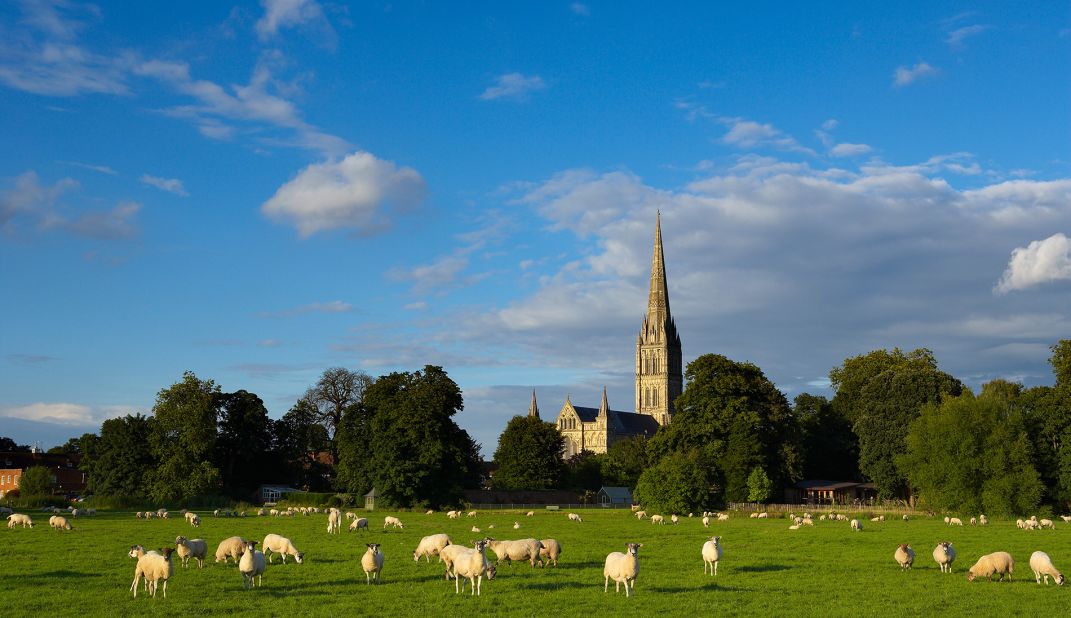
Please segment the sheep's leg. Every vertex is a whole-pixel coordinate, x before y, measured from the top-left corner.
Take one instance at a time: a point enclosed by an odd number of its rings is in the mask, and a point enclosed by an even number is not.
[[[166,593],[167,588],[168,580],[164,580],[163,589],[163,597],[166,598],[167,596],[167,591]]]
[[[460,577],[455,574],[454,581],[455,579],[455,594],[459,594],[461,590],[459,587],[459,583]]]
[[[717,570],[718,562],[717,560],[713,562],[713,574],[715,575],[717,574]]]
[[[604,593],[608,592],[608,583],[609,577],[607,576],[605,576],[604,587]]]
[[[615,580],[615,593],[619,593],[620,589],[620,580]],[[627,592],[627,583],[626,585],[626,594]]]

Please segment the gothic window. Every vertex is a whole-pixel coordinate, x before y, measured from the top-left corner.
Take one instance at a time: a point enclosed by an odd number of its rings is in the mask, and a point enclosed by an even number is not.
[[[658,396],[659,392],[657,388],[653,390],[653,404],[654,406],[658,406]]]

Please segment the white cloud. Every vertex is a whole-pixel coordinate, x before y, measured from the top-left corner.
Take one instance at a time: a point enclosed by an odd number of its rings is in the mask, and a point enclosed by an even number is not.
[[[322,303],[312,303],[280,311],[272,312],[262,312],[258,315],[262,317],[291,317],[313,313],[346,313],[351,312],[355,309],[352,304],[339,300]]]
[[[826,131],[831,131],[835,129],[839,125],[839,121],[834,118],[830,118],[823,122],[822,129]]]
[[[154,176],[147,174],[143,174],[139,179],[143,183],[180,196],[189,196],[185,190],[182,181],[178,179],[170,179]]]
[[[266,41],[274,37],[282,28],[304,28],[314,30],[320,43],[330,48],[334,47],[337,41],[337,36],[324,14],[322,7],[314,0],[260,0],[265,13],[257,22],[255,27],[261,41]]]
[[[901,66],[896,69],[894,73],[893,85],[896,87],[902,87],[910,84],[920,79],[933,77],[939,74],[940,71],[926,62],[920,62],[911,67]]]
[[[47,229],[62,229],[79,236],[100,240],[118,240],[135,236],[140,232],[135,219],[141,208],[141,204],[134,202],[120,202],[112,209],[108,211],[98,211],[84,212],[69,218],[55,215],[45,220],[43,227]]]
[[[787,135],[769,123],[761,123],[741,118],[719,118],[720,122],[728,126],[730,130],[720,139],[723,143],[745,149],[768,147],[780,150],[813,153],[810,149],[803,147],[792,137]]]
[[[469,265],[469,258],[464,255],[453,254],[438,257],[432,262],[407,269],[401,268],[395,268],[388,271],[387,277],[395,281],[408,281],[413,283],[413,291],[419,295],[434,290],[452,286],[458,283],[459,276]]]
[[[586,17],[590,15],[590,8],[586,4],[575,2],[570,5],[570,10],[575,14]]]
[[[0,407],[0,416],[53,424],[82,426],[98,424],[104,420],[143,411],[132,406],[92,406],[74,403],[58,402],[47,403],[43,402],[38,402],[33,404],[17,406]]]
[[[279,347],[283,344],[280,340],[274,339],[264,339],[257,342],[258,347],[269,348],[274,348]]]
[[[115,170],[108,166],[102,165],[96,165],[73,161],[59,161],[57,162],[97,172],[103,174],[114,176],[118,174]]]
[[[261,212],[272,221],[293,225],[304,239],[318,232],[340,229],[350,229],[362,234],[374,233],[389,224],[389,214],[409,211],[422,202],[426,191],[424,180],[416,170],[379,159],[367,152],[357,151],[340,160],[310,165],[276,191],[275,195],[262,205]]]
[[[76,180],[65,178],[50,186],[45,186],[41,184],[36,173],[31,170],[19,175],[15,180],[14,187],[0,195],[0,229],[4,228],[18,216],[27,216],[34,219],[39,219],[43,217],[43,212],[51,207],[60,195],[79,186]]]
[[[417,301],[412,303],[406,304],[403,308],[409,311],[422,311],[427,310],[429,306],[426,301]]]
[[[962,48],[964,40],[968,38],[985,32],[993,28],[992,26],[976,24],[977,25],[966,26],[958,28],[949,32],[945,42],[952,48]]]
[[[1045,283],[1063,280],[1071,280],[1071,239],[1060,232],[1043,240],[1033,241],[1028,246],[1013,249],[1007,269],[994,289],[997,294],[1004,294],[1016,290],[1022,290]]]
[[[478,97],[483,100],[505,99],[524,100],[533,92],[545,89],[546,85],[542,77],[536,75],[528,76],[516,72],[501,75],[497,78],[495,85],[489,87]]]
[[[840,143],[832,147],[829,153],[836,157],[850,157],[859,156],[870,153],[873,149],[868,145],[864,144]]]

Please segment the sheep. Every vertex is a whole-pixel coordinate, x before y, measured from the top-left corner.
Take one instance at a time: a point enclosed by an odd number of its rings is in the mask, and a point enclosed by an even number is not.
[[[950,524],[950,522],[951,518],[949,516],[945,516],[944,519],[943,518],[945,524]]]
[[[457,554],[453,562],[455,585],[455,593],[463,592],[462,578],[468,579],[471,583],[472,594],[479,596],[481,592],[482,579],[486,576],[489,580],[494,578],[495,568],[487,560],[484,552],[487,544],[486,540],[476,541],[474,550],[465,549],[465,551]]]
[[[288,556],[292,556],[297,564],[301,564],[303,561],[304,553],[297,550],[290,539],[276,534],[267,534],[262,543],[262,547],[269,563],[272,563],[272,559],[275,554],[281,554],[284,565]]]
[[[710,527],[709,526],[710,520],[709,516],[703,516],[702,520],[702,524],[704,528]]]
[[[173,566],[171,560],[171,556],[174,551],[174,548],[164,548],[161,555],[155,552],[145,552],[140,546],[136,546],[131,550],[138,559],[133,582],[130,589],[135,597],[137,596],[137,585],[140,579],[144,578],[148,592],[155,597],[159,582],[163,580],[163,595],[166,599],[167,582],[173,573]]]
[[[4,506],[0,506],[0,515],[7,516],[13,514],[13,510],[9,507]]]
[[[357,517],[355,512],[346,512],[345,515],[346,519],[351,520],[355,519]]]
[[[201,523],[200,517],[193,513],[193,516],[188,519],[189,524],[194,527],[199,527]]]
[[[729,519],[729,515],[727,514],[722,513],[717,515],[717,520],[720,521],[728,521]]]
[[[263,508],[259,508],[256,512],[256,516],[261,517],[265,516],[267,511]]]
[[[1029,562],[1030,567],[1034,573],[1038,584],[1041,584],[1043,577],[1046,585],[1049,583],[1049,577],[1052,577],[1054,581],[1057,585],[1063,585],[1065,578],[1053,565],[1049,556],[1045,553],[1041,551],[1035,551],[1031,556]]]
[[[672,523],[672,524],[677,525],[679,521],[679,519],[677,515],[676,514],[672,514],[670,519]]]
[[[529,561],[530,565],[534,567],[536,562],[539,558],[539,553],[542,546],[539,540],[529,538],[520,540],[503,540],[487,539],[487,546],[491,548],[497,556],[499,565],[504,559],[509,565],[514,561]]]
[[[641,510],[642,506],[638,504],[632,504],[630,505],[630,509],[633,513],[634,512]]]
[[[357,518],[348,527],[349,531],[354,531],[362,529],[368,530],[368,520],[365,518]]]
[[[144,513],[140,511],[139,511],[135,513],[135,517],[138,519],[140,519],[144,518]]]
[[[978,522],[977,518],[975,517],[971,517],[969,521],[969,524],[972,526],[976,526]]]
[[[907,544],[900,544],[894,553],[894,558],[903,570],[910,569],[913,565],[915,555],[914,550]]]
[[[704,543],[702,547],[702,555],[704,562],[704,574],[706,574],[709,566],[711,576],[716,576],[717,566],[723,554],[722,546],[720,544],[720,536],[714,536]]]
[[[430,509],[426,511],[425,515],[428,516],[432,515],[436,512],[435,511]]]
[[[31,517],[25,514],[15,513],[8,516],[8,528],[13,529],[20,524],[23,528],[28,527],[33,528],[34,524]]]
[[[863,527],[861,522],[857,519],[852,519],[850,522],[850,526],[853,531],[862,531]]]
[[[942,572],[952,573],[952,565],[956,558],[956,552],[950,542],[939,542],[933,551],[933,557],[940,567]]]
[[[513,525],[513,529],[520,529],[521,527],[522,526],[518,523],[520,522],[515,521]]]
[[[1049,519],[1042,519],[1038,522],[1040,528],[1049,528],[1055,530],[1055,525],[1053,521]]]
[[[71,508],[70,512],[72,517],[72,518],[76,518],[85,514],[85,511],[77,508]]]
[[[581,522],[583,521],[580,515],[575,513],[568,513],[568,520],[571,521]]]
[[[608,592],[608,583],[611,578],[615,580],[615,592],[619,592],[621,583],[625,583],[626,597],[630,597],[630,587],[633,592],[635,581],[639,573],[638,549],[642,547],[642,543],[626,543],[627,553],[612,552],[606,556],[604,567],[604,593]]]
[[[959,518],[954,517],[949,519],[947,523],[951,526],[962,526],[964,525],[961,519]]]
[[[535,513],[533,512],[535,511],[529,511],[526,513],[526,517],[533,517]]]
[[[761,519],[770,517],[768,512],[762,512],[757,515],[757,518]]]
[[[156,511],[156,515],[158,518],[167,519],[169,518],[169,513],[167,509],[161,508]]]
[[[480,533],[483,531],[477,526],[472,526],[472,527],[470,530],[471,532],[476,533]]]
[[[444,563],[445,567],[445,579],[449,580],[454,577],[453,569],[453,565],[456,558],[470,549],[463,545],[452,544],[441,549],[439,555],[440,561]]]
[[[560,543],[555,539],[544,539],[540,541],[541,547],[539,550],[540,566],[545,566],[547,561],[552,561],[555,567],[558,565],[558,559],[562,550]]]
[[[488,529],[491,530],[495,529],[495,524],[490,524],[489,526],[488,524]]]
[[[269,515],[274,517],[280,515],[280,511],[276,509],[270,509],[269,511]]]
[[[902,520],[905,521],[909,521],[909,516],[906,514],[905,513],[902,517]]]
[[[638,520],[642,520],[647,517],[647,514],[645,510],[641,510],[641,511],[634,512],[637,519]]]
[[[366,584],[371,584],[373,581],[378,584],[380,580],[381,571],[384,563],[384,554],[379,551],[380,544],[376,543],[367,544],[367,551],[362,557],[361,563],[366,576]]]
[[[1019,529],[1025,529],[1025,524],[1024,520],[1020,519],[1016,519],[1016,524]]]
[[[233,558],[236,564],[239,562],[240,557],[245,550],[245,546],[248,541],[240,536],[232,536],[220,542],[215,553],[215,562],[226,562],[228,558]]]
[[[1000,575],[998,581],[1003,581],[1005,573],[1007,574],[1010,581],[1014,570],[1014,560],[1011,555],[1006,552],[994,552],[994,553],[982,556],[969,570],[967,577],[968,581],[973,581],[976,577],[985,576],[988,581],[992,581],[992,577],[995,573]]]
[[[340,529],[341,517],[340,512],[336,509],[332,509],[328,515],[328,519],[327,530],[328,534],[340,534]]]
[[[476,517],[477,515],[477,511],[474,510],[467,513],[467,517]]]
[[[461,514],[460,513],[459,511],[452,510],[447,512],[447,517],[450,519],[454,519],[459,518]]]
[[[52,515],[49,520],[49,524],[51,528],[56,529],[72,530],[73,529],[70,523],[65,517],[57,515]]]
[[[980,526],[984,526],[988,524],[989,522],[988,518],[983,514],[979,516],[978,521]]]
[[[452,539],[446,534],[433,534],[435,535],[426,536],[422,538],[414,552],[414,561],[419,561],[419,557],[426,557],[426,562],[430,562],[430,556],[435,555],[439,555],[440,551],[453,543]]]
[[[202,539],[197,539],[189,540],[182,536],[177,536],[175,542],[177,552],[184,568],[188,566],[189,559],[192,557],[197,561],[199,568],[203,568],[205,560],[207,556],[208,547],[207,542]]]
[[[1071,523],[1071,515],[1063,515],[1065,516],[1060,516],[1062,520],[1066,522],[1067,523]]]
[[[788,529],[791,530],[799,530],[801,526],[798,524],[791,524]]]
[[[664,517],[661,515],[652,515],[650,518],[651,523],[654,524],[664,525]]]
[[[872,518],[869,520],[872,522],[878,522],[883,521],[878,517],[876,516]]]
[[[386,516],[384,520],[384,529],[389,525],[399,529],[404,529],[402,522],[398,518],[391,516]]]
[[[803,516],[801,523],[800,521],[801,525],[814,526],[814,522],[812,518],[807,516]]]
[[[247,541],[246,546],[245,553],[243,553],[238,565],[243,578],[244,587],[247,589],[258,586],[262,587],[262,580],[267,564],[264,553],[255,549],[256,545],[256,541]]]

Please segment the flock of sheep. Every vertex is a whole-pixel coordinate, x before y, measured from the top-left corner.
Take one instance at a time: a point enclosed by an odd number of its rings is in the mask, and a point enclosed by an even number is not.
[[[525,561],[534,566],[557,565],[563,548],[556,539],[498,540],[488,537],[476,541],[470,546],[456,544],[446,533],[422,537],[413,554],[414,562],[436,556],[445,567],[445,578],[455,580],[455,593],[463,592],[467,581],[473,595],[480,595],[482,581],[495,579],[496,567],[487,557],[488,548],[497,556],[497,564]],[[216,563],[233,561],[238,567],[245,588],[252,588],[262,585],[263,574],[277,553],[285,564],[289,557],[300,564],[305,557],[287,537],[268,533],[261,544],[235,535],[221,541],[214,554]],[[136,598],[140,581],[148,593],[154,597],[161,582],[164,598],[167,592],[167,583],[174,573],[172,559],[176,554],[185,568],[192,558],[202,569],[209,553],[206,540],[177,536],[174,548],[168,547],[154,552],[136,544],[129,549],[128,556],[137,560],[130,590]],[[625,543],[625,552],[609,552],[604,563],[604,592],[608,592],[609,580],[615,581],[615,592],[624,584],[626,596],[632,595],[639,572],[639,543]],[[283,511],[258,509],[256,515],[281,517],[327,513],[327,533],[339,534],[343,518],[351,520],[349,531],[368,529],[368,519],[336,508],[323,509],[304,506]],[[1012,577],[1015,559],[1005,551],[983,555],[968,571],[968,580]],[[360,561],[368,584],[379,583],[385,559],[379,543],[368,543]],[[1061,586],[1065,580],[1046,553],[1037,551],[1030,556],[1029,564],[1038,583],[1052,581]],[[705,540],[701,548],[705,574],[715,576],[723,553],[720,535]],[[64,514],[74,517],[95,515],[94,509],[50,509],[50,528],[66,530],[74,529]],[[940,542],[931,553],[943,572],[951,573],[957,554],[951,542]],[[915,558],[914,549],[906,542],[896,548],[892,557],[903,570],[912,568]],[[31,516],[2,509],[0,514],[7,514],[8,528],[35,526]],[[840,514],[821,514],[819,521],[847,521],[852,531],[862,531],[863,521]],[[1033,518],[1017,521],[1018,528],[1030,530],[1056,527],[1052,520]],[[810,512],[799,516],[789,513],[790,530],[816,525]],[[712,522],[729,520],[728,514],[703,512],[701,521],[705,528]],[[170,518],[165,508],[154,512],[137,512],[138,519]],[[201,525],[200,515],[183,510],[183,517],[193,528]],[[401,519],[386,515],[383,526],[404,529]],[[448,511],[447,518],[475,517],[477,512]],[[214,516],[247,516],[245,512],[216,510]],[[983,515],[970,518],[971,525],[988,525],[988,519]],[[944,517],[945,524],[962,527],[964,521],[955,517]],[[666,524],[665,516],[654,514],[649,516],[651,524]],[[648,518],[647,512],[634,505],[633,511],[638,520]],[[579,523],[584,521],[578,513],[567,513],[567,520]],[[750,518],[767,519],[770,513],[751,513]],[[675,513],[668,518],[673,525],[682,519]],[[885,516],[872,517],[871,522],[883,522]],[[1071,516],[1062,516],[1065,522],[1071,523]],[[519,522],[514,522],[514,530],[521,527]]]

